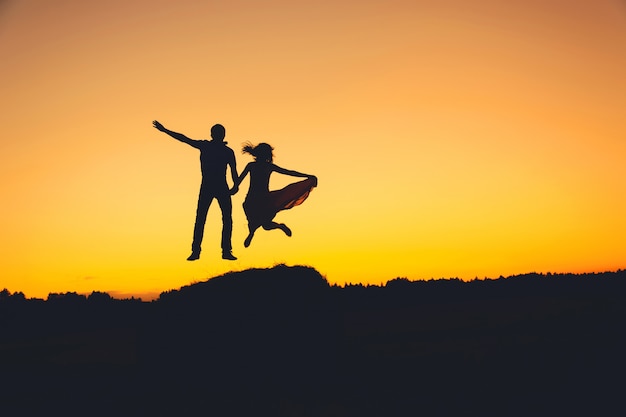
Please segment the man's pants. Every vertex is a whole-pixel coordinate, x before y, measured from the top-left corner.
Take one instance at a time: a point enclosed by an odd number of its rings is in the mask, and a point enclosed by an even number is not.
[[[214,197],[218,201],[222,214],[222,221],[223,225],[222,230],[221,247],[223,252],[230,252],[232,248],[231,242],[232,230],[232,203],[230,194],[222,192],[217,193],[213,190],[201,188],[198,200],[192,247],[192,252],[200,252],[208,210]]]

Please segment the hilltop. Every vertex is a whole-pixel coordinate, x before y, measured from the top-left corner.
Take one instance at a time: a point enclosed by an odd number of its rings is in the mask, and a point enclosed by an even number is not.
[[[233,272],[161,294],[157,301],[115,300],[105,294],[55,294],[45,300],[29,300],[20,295],[0,291],[0,366],[3,372],[1,401],[8,410],[25,411],[27,415],[43,413],[53,406],[77,413],[96,404],[103,415],[189,415],[198,410],[214,415],[262,415],[285,416],[308,415],[366,416],[421,415],[598,415],[623,409],[619,380],[626,369],[626,337],[622,330],[626,317],[626,271],[597,274],[528,275],[466,282],[456,280],[410,281],[399,277],[383,286],[333,286],[312,267],[282,265],[272,268]]]

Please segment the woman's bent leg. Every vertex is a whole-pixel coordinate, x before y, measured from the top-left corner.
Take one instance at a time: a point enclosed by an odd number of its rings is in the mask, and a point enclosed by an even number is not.
[[[291,230],[284,224],[279,224],[275,222],[270,222],[262,226],[266,230],[281,229],[287,236],[291,236],[292,234]]]

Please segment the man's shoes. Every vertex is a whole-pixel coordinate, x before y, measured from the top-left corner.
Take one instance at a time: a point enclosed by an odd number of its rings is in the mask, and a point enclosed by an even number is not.
[[[230,252],[232,251],[223,251],[222,254],[222,259],[229,260],[237,260],[237,258]]]
[[[237,260],[237,258],[230,252],[232,251],[223,251],[222,254],[222,259],[229,260]],[[187,259],[188,261],[192,261],[196,260],[200,258],[200,252],[198,251],[193,251],[189,257]]]

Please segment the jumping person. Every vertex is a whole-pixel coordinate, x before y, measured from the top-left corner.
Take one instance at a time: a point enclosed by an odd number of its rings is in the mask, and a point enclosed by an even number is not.
[[[182,134],[168,130],[162,124],[155,120],[153,124],[155,128],[182,142],[200,150],[200,156],[202,179],[199,195],[192,244],[192,254],[186,259],[190,261],[199,259],[207,214],[212,200],[216,198],[222,213],[222,234],[221,239],[222,259],[233,260],[237,259],[232,253],[231,239],[232,235],[232,205],[231,194],[238,192],[238,175],[234,153],[224,140],[225,136],[225,128],[219,124],[214,125],[211,129],[212,140],[197,140],[191,139]],[[226,170],[229,166],[234,186],[229,190],[226,178]]]
[[[244,242],[245,248],[249,246],[256,230],[261,227],[266,230],[280,229],[288,236],[292,235],[291,231],[285,224],[273,222],[274,218],[279,211],[289,209],[302,203],[317,184],[317,177],[282,168],[273,163],[273,149],[268,143],[261,143],[255,146],[247,142],[241,152],[252,155],[255,160],[247,164],[243,172],[235,182],[236,189],[249,172],[250,180],[249,190],[245,199],[243,206],[248,222],[249,234]],[[289,185],[279,190],[269,191],[269,180],[272,172],[298,177],[306,177],[307,179]]]

